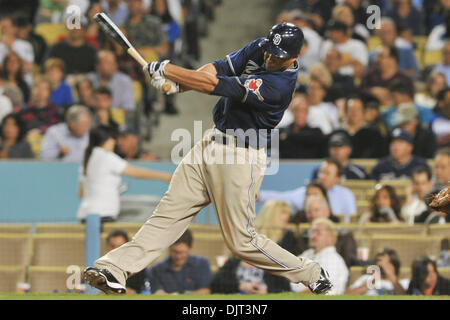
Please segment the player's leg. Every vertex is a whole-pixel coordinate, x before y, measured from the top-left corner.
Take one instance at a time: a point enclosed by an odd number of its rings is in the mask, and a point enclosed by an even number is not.
[[[189,160],[201,153],[201,143],[198,143],[183,160],[175,171],[168,189],[152,215],[136,234],[131,241],[110,252],[96,261],[94,266],[100,269],[107,269],[117,280],[120,284],[125,285],[126,278],[131,274],[138,272],[148,266],[163,253],[165,249],[178,239],[186,230],[195,215],[210,202],[203,180],[200,164],[196,164]]]

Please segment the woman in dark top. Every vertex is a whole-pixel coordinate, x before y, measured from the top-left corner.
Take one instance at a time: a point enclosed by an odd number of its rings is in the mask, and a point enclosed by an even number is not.
[[[18,87],[22,93],[25,104],[30,100],[30,89],[27,83],[25,82],[22,70],[23,65],[20,57],[15,53],[11,51],[6,56],[3,63],[2,77],[5,78],[8,83],[14,87]]]
[[[443,277],[439,275],[437,267],[434,261],[427,257],[421,257],[413,262],[412,267],[412,277],[406,294],[417,295],[450,295],[450,280]]]
[[[1,122],[0,133],[0,158],[10,158],[33,158],[33,154],[30,146],[28,142],[24,140],[25,134],[25,127],[20,118],[15,114],[12,113],[5,116]]]
[[[414,36],[418,36],[424,34],[424,21],[422,13],[413,6],[411,0],[394,0],[394,5],[392,9],[387,13],[387,16],[391,17],[394,21],[397,27],[401,26],[405,26],[412,30]]]

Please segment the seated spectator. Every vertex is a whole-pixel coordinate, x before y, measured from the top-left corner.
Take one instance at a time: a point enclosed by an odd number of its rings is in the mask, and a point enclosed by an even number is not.
[[[387,12],[387,16],[391,17],[395,22],[396,26],[404,25],[411,29],[414,36],[418,36],[424,34],[424,18],[421,12],[413,6],[411,0],[393,0],[393,7]]]
[[[320,219],[325,219],[335,223],[340,221],[337,219],[333,220],[333,216],[326,199],[319,195],[311,195],[306,198],[305,203],[305,209],[307,222],[311,224]],[[357,245],[352,232],[346,229],[340,229],[337,236],[337,241],[335,245],[338,252],[343,258],[348,267],[359,262],[356,260],[357,253]],[[306,230],[299,235],[297,243],[298,249],[301,253],[310,248],[310,238],[311,234]]]
[[[345,290],[349,275],[349,272],[344,260],[340,254],[336,250],[336,244],[338,236],[338,231],[333,222],[325,218],[318,218],[313,221],[311,227],[309,240],[310,244],[310,248],[299,255],[299,257],[310,259],[320,264],[329,273],[333,288],[326,294],[331,295],[336,295],[343,294]],[[291,283],[291,290],[294,292],[310,292],[310,290],[302,284]]]
[[[2,119],[0,129],[0,159],[33,158],[33,154],[30,146],[28,142],[24,140],[25,136],[25,128],[19,116],[11,113],[7,115]]]
[[[4,78],[0,70],[0,96],[3,96],[9,99],[9,104],[7,100],[0,98],[0,105],[0,118],[4,115],[11,112],[13,109],[13,107],[17,107],[24,104],[23,95],[19,88],[9,83],[6,78]]]
[[[443,277],[439,274],[436,264],[436,262],[427,257],[422,257],[413,261],[412,268],[412,275],[410,283],[406,293],[413,295],[450,295],[450,280]]]
[[[381,41],[381,46],[379,46],[370,52],[369,57],[369,63],[372,64],[376,59],[378,53],[382,46],[393,46],[397,49],[398,53],[398,69],[406,72],[410,75],[413,75],[418,69],[418,65],[414,53],[413,48],[402,41],[401,38],[397,37],[397,30],[396,26],[394,22],[391,18],[382,18],[381,22],[381,26],[378,30],[378,35]]]
[[[433,72],[437,72],[441,73],[445,76],[446,82],[446,86],[450,86],[450,42],[446,42],[443,47],[442,50],[442,62],[437,64],[433,69]]]
[[[131,78],[127,75],[119,71],[118,70],[118,66],[115,55],[110,51],[102,50],[97,53],[96,72],[89,73],[89,77],[93,84],[94,88],[101,86],[106,86],[112,93],[112,108],[119,108],[128,111],[134,111],[135,107],[135,103]]]
[[[445,88],[439,93],[438,98],[438,106],[434,109],[436,116],[431,120],[430,125],[431,129],[437,137],[438,148],[450,147],[450,88]]]
[[[426,86],[424,92],[420,92],[415,94],[414,100],[415,104],[423,106],[431,109],[435,108],[438,102],[437,98],[440,91],[447,87],[447,82],[446,78],[444,74],[438,71],[434,71],[429,74],[426,82]],[[449,48],[449,58],[450,56],[450,46]],[[449,81],[450,79],[450,73],[449,75]]]
[[[437,139],[434,133],[424,125],[419,123],[418,112],[415,105],[411,103],[401,103],[398,108],[395,115],[395,122],[397,126],[403,129],[413,137],[413,154],[425,158],[433,158],[437,150]]]
[[[321,55],[320,53],[321,60],[324,60],[327,52],[333,47],[340,51],[342,55],[341,66],[339,72],[344,75],[352,75],[358,79],[361,77],[363,69],[368,63],[368,53],[366,45],[361,40],[351,39],[348,33],[348,26],[344,23],[338,21],[330,20],[327,25],[327,38],[329,39],[324,42],[321,48]]]
[[[335,131],[330,134],[328,142],[329,150],[329,156],[339,162],[345,172],[341,178],[342,180],[349,179],[368,179],[368,175],[363,167],[353,164],[350,159],[350,155],[352,152],[352,145],[349,134],[344,130],[340,129]],[[312,180],[316,180],[317,176],[318,176],[319,168],[314,170],[312,177]]]
[[[327,89],[323,83],[316,79],[311,79],[308,84],[307,94],[307,98],[309,106],[309,112],[307,120],[308,125],[313,128],[319,128],[323,134],[328,134],[339,126],[339,118],[337,110],[335,105],[331,103],[324,102],[324,98],[326,94]]]
[[[291,0],[283,7],[282,11],[287,11],[295,9],[301,9],[305,11],[308,20],[312,21],[314,28],[318,30],[322,30],[325,22],[331,18],[331,13],[335,2],[331,2],[326,0],[311,1],[307,0]]]
[[[382,120],[388,129],[391,130],[397,125],[395,116],[400,105],[405,103],[409,103],[414,105],[417,111],[417,116],[420,124],[427,126],[429,125],[433,118],[433,112],[429,109],[425,107],[418,105],[414,104],[414,92],[410,91],[409,86],[403,82],[397,80],[391,83],[390,90],[392,95],[393,101],[393,105],[382,111],[380,116]]]
[[[371,202],[371,208],[370,212],[367,212],[362,215],[359,221],[360,224],[371,223],[398,223],[404,221],[400,214],[401,206],[401,202],[395,191],[394,187],[387,185],[379,185],[379,184],[375,186],[376,191]]]
[[[65,66],[64,61],[58,58],[49,58],[45,63],[45,71],[46,75],[50,80],[52,84],[52,90],[49,101],[54,104],[62,107],[66,107],[72,104],[73,102],[71,87],[66,83],[64,79],[65,75]]]
[[[27,41],[32,45],[34,56],[34,63],[40,65],[43,61],[44,56],[47,50],[47,45],[44,38],[40,35],[36,33],[33,27],[32,21],[27,17],[23,16],[19,16],[16,20],[16,24],[18,29],[17,37],[22,40]]]
[[[376,265],[380,268],[379,280],[374,283],[374,276],[369,274],[363,275],[354,282],[345,293],[349,295],[365,295],[369,296],[386,295],[404,295],[409,285],[409,279],[399,279],[400,268],[401,264],[397,254],[394,250],[386,248],[375,256]]]
[[[83,105],[91,109],[95,107],[96,102],[92,82],[86,77],[82,77],[76,81],[75,86],[77,98],[76,99],[76,103],[79,104]]]
[[[390,106],[393,102],[393,98],[390,91],[392,83],[397,82],[403,83],[411,97],[412,98],[414,94],[414,83],[412,78],[405,73],[399,70],[398,66],[399,56],[398,50],[393,46],[387,46],[383,45],[378,51],[375,64],[364,72],[361,82],[360,89],[361,93],[369,95],[372,95],[378,99],[383,106]]]
[[[375,126],[371,125],[366,121],[365,112],[366,107],[361,97],[357,95],[352,95],[346,102],[345,116],[346,122],[343,127],[350,136],[350,144],[352,148],[350,158],[379,158],[385,155],[386,142],[379,129]]]
[[[279,150],[281,159],[297,159],[320,158],[323,156],[323,151],[326,139],[321,130],[317,128],[310,127],[307,122],[309,111],[307,99],[302,95],[297,95],[291,100],[290,110],[292,113],[294,121],[286,128],[280,130],[280,141]]]
[[[343,214],[346,216],[345,220],[346,222],[350,221],[350,216],[357,213],[356,206],[355,197],[351,191],[347,188],[339,185],[343,171],[341,165],[336,160],[328,159],[322,163],[318,176],[318,182],[324,186],[327,191],[328,198],[330,202],[330,206],[333,213],[338,214]],[[261,190],[257,200],[263,203],[271,199],[282,200],[289,204],[294,210],[302,210],[304,207],[304,202],[306,190],[304,186],[296,189],[282,192],[278,191],[271,191]]]
[[[89,132],[91,128],[91,116],[89,111],[86,107],[79,105],[74,105],[68,109],[65,117],[67,122],[54,125],[48,129],[43,138],[40,156],[41,160],[57,160],[77,162],[81,162],[89,142]]]
[[[103,11],[104,12],[108,15],[115,24],[119,25],[123,25],[125,22],[129,14],[128,8],[125,2],[126,1],[118,0],[102,0],[101,3]]]
[[[149,290],[146,287],[146,282],[149,283],[148,276],[148,269],[144,269],[139,272],[130,276],[126,281],[126,294],[133,294],[140,293],[145,290]],[[106,248],[108,252],[117,248],[128,242],[129,242],[129,238],[126,232],[123,230],[118,229],[118,230],[111,231],[108,235],[106,239]]]
[[[45,77],[38,77],[34,82],[32,92],[32,99],[27,105],[23,106],[19,113],[20,118],[25,124],[27,134],[34,129],[38,129],[32,133],[44,134],[47,130],[49,126],[56,124],[63,121],[62,109],[60,107],[53,104],[49,101],[51,90],[51,81]]]
[[[392,140],[390,144],[390,152],[389,156],[380,159],[371,172],[372,179],[378,180],[383,179],[409,179],[412,177],[412,173],[415,167],[420,166],[428,167],[425,159],[412,154],[413,146],[413,139],[409,133],[403,129],[397,128],[391,133]]]
[[[332,84],[327,93],[327,97],[325,99],[333,101],[335,99],[327,99],[328,96],[341,97],[348,97],[351,93],[355,91],[354,77],[347,75],[343,75],[338,71],[341,67],[342,55],[340,51],[335,48],[331,48],[326,54],[324,61],[324,64],[328,71],[331,75],[332,79]]]
[[[14,52],[10,52],[5,56],[4,63],[4,67],[1,71],[1,76],[5,79],[5,83],[6,83],[13,87],[20,89],[21,95],[21,100],[20,104],[27,103],[29,102],[31,96],[30,89],[26,81],[22,70],[23,66],[22,59]]]
[[[99,87],[94,91],[95,101],[95,105],[90,109],[93,115],[93,127],[96,127],[100,125],[105,125],[110,126],[118,131],[119,127],[117,122],[113,118],[111,112],[112,98],[112,94],[110,90],[106,87]]]
[[[210,287],[212,276],[209,261],[205,258],[191,254],[193,242],[193,237],[190,231],[186,229],[186,232],[173,244],[169,248],[169,257],[165,260],[153,266],[150,271],[150,279],[152,294],[166,294],[170,293],[191,294],[208,294],[211,292]]]
[[[432,193],[437,193],[443,189],[447,185],[450,180],[450,148],[445,148],[438,151],[434,159],[434,173]]]
[[[118,137],[117,144],[117,148],[116,153],[124,159],[129,161],[132,160],[151,161],[156,160],[156,155],[151,153],[146,152],[142,150],[139,142],[139,138],[137,134],[133,130],[124,130],[120,132]]]
[[[4,116],[5,116],[13,111],[13,105],[11,100],[8,96],[4,94],[5,90],[5,85],[3,80],[0,76],[0,121],[2,120]]]
[[[347,31],[352,39],[359,40],[365,43],[370,34],[364,24],[358,23],[355,19],[353,10],[352,6],[344,2],[335,6],[332,11],[332,19],[346,24],[348,27]]]
[[[85,25],[82,23],[79,28],[74,28],[69,30],[67,39],[58,42],[51,46],[47,55],[47,58],[58,58],[64,61],[66,68],[66,74],[69,75],[79,74],[91,72],[95,70],[96,49],[85,41]]]
[[[412,186],[407,187],[406,194],[406,199],[401,209],[401,215],[405,222],[406,220],[409,224],[413,224],[415,218],[428,209],[426,202],[428,196],[431,192],[433,183],[432,182],[432,175],[430,169],[425,167],[416,167],[413,172],[412,181]]]
[[[385,125],[384,124],[381,120],[380,113],[380,103],[376,98],[372,98],[365,102],[364,107],[364,118],[368,126],[374,128],[380,132],[383,137],[384,138],[385,138],[387,134],[387,130]]]
[[[260,212],[259,212],[255,221],[255,229],[259,234],[263,234],[273,241],[280,245],[284,249],[296,255],[298,255],[296,243],[296,238],[293,232],[287,228],[290,216],[291,207],[283,201],[271,200],[266,202]]]

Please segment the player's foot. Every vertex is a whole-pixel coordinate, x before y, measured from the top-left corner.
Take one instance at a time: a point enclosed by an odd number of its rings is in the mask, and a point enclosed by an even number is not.
[[[122,294],[126,293],[126,288],[120,284],[117,280],[108,270],[104,269],[100,269],[93,267],[87,267],[84,272],[84,277],[86,281],[89,285],[102,291],[107,294]]]
[[[329,278],[329,275],[327,271],[322,268],[321,267],[320,279],[315,282],[312,283],[308,286],[311,291],[316,294],[324,294],[328,292],[332,287],[333,286]]]

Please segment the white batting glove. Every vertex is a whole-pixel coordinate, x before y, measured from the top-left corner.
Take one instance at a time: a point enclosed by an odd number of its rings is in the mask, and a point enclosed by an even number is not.
[[[144,71],[147,71],[151,78],[156,77],[163,77],[165,76],[164,71],[165,66],[170,62],[169,60],[165,60],[161,62],[157,61],[151,62],[144,67],[143,68]]]
[[[157,90],[162,92],[168,95],[179,93],[179,84],[172,81],[163,77],[154,75],[151,80],[151,82],[152,86],[156,88]],[[166,92],[164,92],[162,88],[163,86],[166,82],[170,84],[170,89]]]

